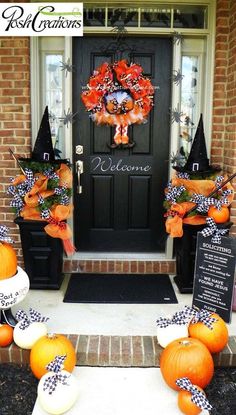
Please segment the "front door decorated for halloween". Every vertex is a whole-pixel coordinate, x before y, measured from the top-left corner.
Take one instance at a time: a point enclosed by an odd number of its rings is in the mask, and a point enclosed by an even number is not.
[[[114,63],[117,59],[117,53],[112,46],[112,39],[108,37],[85,37],[73,39],[73,113],[75,114],[73,126],[73,146],[75,169],[74,209],[75,243],[78,251],[164,252],[166,237],[163,216],[163,197],[168,175],[170,120],[172,42],[170,38],[132,37],[126,38],[122,46],[122,54],[119,58],[118,66]],[[89,81],[95,89],[88,90],[87,86]],[[98,87],[98,78],[102,86],[100,91]],[[154,91],[153,106],[152,108],[152,95]],[[145,116],[148,122],[143,123]],[[96,69],[95,76],[90,79]],[[102,104],[105,109],[103,113]]]

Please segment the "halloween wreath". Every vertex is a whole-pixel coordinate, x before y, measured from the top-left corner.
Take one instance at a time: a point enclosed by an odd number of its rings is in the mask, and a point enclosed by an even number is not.
[[[110,146],[114,148],[121,145],[127,147],[132,147],[135,143],[129,143],[128,130],[128,126],[136,123],[140,124],[145,122],[148,115],[153,106],[154,87],[152,85],[150,80],[142,74],[143,69],[139,64],[133,63],[128,64],[126,60],[120,60],[114,63],[109,63],[105,62],[94,71],[88,82],[86,91],[82,93],[81,98],[88,112],[90,111],[91,119],[98,124],[103,124],[116,127],[114,138],[114,143]]]

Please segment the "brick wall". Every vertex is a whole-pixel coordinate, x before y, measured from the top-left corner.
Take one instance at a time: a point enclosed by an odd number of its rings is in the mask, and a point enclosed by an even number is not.
[[[216,27],[215,69],[214,84],[213,115],[211,158],[213,163],[222,165],[224,169],[229,175],[235,172],[236,168],[236,4],[235,0],[217,0]],[[231,220],[236,224],[236,201],[234,201],[231,210]],[[236,233],[236,226],[234,225],[231,233]]]
[[[9,207],[9,199],[6,193],[7,188],[10,182],[10,177],[19,174],[19,170],[9,152],[9,146],[14,153],[27,157],[30,153],[30,77],[30,65],[29,61],[30,47],[30,43],[29,38],[25,38],[16,37],[12,38],[2,37],[0,40],[0,178],[0,222],[5,224],[11,229],[11,234],[16,242],[16,246],[18,257],[21,257],[21,252],[17,226],[13,223],[14,215]]]

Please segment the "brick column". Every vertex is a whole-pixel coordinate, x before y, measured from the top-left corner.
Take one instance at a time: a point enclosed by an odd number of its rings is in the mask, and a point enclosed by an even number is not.
[[[19,259],[22,255],[18,230],[13,221],[14,215],[9,205],[10,198],[7,195],[7,188],[10,183],[10,179],[20,172],[9,152],[9,146],[14,153],[24,157],[28,156],[31,150],[30,125],[30,65],[29,60],[30,50],[29,37],[2,37],[0,40],[0,175],[1,179],[0,188],[0,204],[1,208],[0,215],[0,223],[3,223],[10,228],[10,233],[16,242],[15,248]]]
[[[219,164],[223,166],[223,170],[229,174],[235,173],[236,167],[236,2],[233,0],[218,0],[216,14],[216,36],[215,59],[214,89],[213,104],[213,118],[212,135],[211,160],[213,164]],[[234,201],[231,210],[231,219],[236,225],[236,201]],[[231,231],[232,235],[236,233],[236,226],[234,225]]]

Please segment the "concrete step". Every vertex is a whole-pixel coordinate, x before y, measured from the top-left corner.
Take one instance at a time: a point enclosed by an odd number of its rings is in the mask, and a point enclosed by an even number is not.
[[[164,382],[159,369],[149,368],[137,369],[139,368],[106,368],[76,367],[73,372],[79,381],[79,394],[78,399],[74,407],[65,414],[70,415],[149,415],[153,414],[162,415],[182,415],[177,406],[177,392],[169,388]],[[37,399],[32,415],[48,415],[41,408]],[[208,414],[207,411],[201,413]]]

